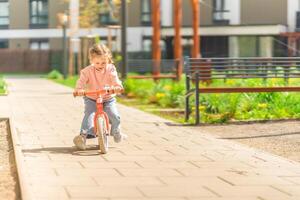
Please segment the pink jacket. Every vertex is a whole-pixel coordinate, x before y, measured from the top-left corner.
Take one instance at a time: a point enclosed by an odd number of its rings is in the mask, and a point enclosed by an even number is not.
[[[107,66],[99,71],[92,65],[89,66],[81,70],[79,79],[77,81],[75,89],[80,90],[78,89],[83,89],[87,91],[90,91],[102,89],[106,86],[118,86],[123,87],[121,81],[119,80],[115,66],[112,64],[108,64]],[[111,98],[115,96],[116,95],[106,95],[105,97],[104,95],[104,100],[110,99]],[[87,96],[90,98],[95,100],[97,98],[95,94],[94,96]]]

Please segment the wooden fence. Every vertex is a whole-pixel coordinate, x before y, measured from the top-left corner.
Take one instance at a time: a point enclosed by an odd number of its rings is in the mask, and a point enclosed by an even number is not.
[[[50,50],[37,50],[21,49],[23,50],[15,49],[0,49],[0,73],[21,72],[39,73],[48,72],[53,68],[60,69],[61,65],[61,55],[58,51]]]

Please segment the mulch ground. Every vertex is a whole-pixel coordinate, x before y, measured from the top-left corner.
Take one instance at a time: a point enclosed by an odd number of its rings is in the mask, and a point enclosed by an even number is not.
[[[0,120],[0,199],[10,200],[17,199],[21,199],[20,194],[17,172],[14,155],[13,146],[11,140],[9,125],[8,121],[6,120]]]

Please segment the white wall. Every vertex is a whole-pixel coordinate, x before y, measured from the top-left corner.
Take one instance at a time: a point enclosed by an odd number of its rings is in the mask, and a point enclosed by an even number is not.
[[[237,36],[229,36],[229,57],[239,57],[239,41]]]
[[[224,1],[226,2],[226,8],[230,10],[229,17],[231,26],[232,25],[237,25],[241,23],[241,3],[240,1],[242,0],[228,0]]]
[[[173,0],[162,0],[161,3],[161,14],[162,26],[172,26],[173,22],[172,23],[173,15]]]
[[[269,36],[264,36],[259,38],[260,42],[260,56],[263,57],[272,57],[273,55],[273,38]]]
[[[142,49],[143,42],[142,41],[143,36],[147,36],[152,35],[152,27],[138,27],[134,28],[133,27],[126,29],[128,30],[127,37],[128,35],[127,41],[128,39],[127,47],[128,51],[134,52],[135,51],[141,51]]]
[[[288,31],[292,32],[295,31],[296,23],[296,11],[298,11],[299,10],[300,2],[299,0],[288,0],[288,13],[287,11],[288,15]]]

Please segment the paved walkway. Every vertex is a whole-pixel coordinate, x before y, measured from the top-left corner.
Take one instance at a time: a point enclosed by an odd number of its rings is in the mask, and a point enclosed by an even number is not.
[[[219,200],[300,200],[300,164],[234,143],[230,141],[218,140],[188,127],[178,126],[158,117],[134,109],[119,105],[122,118],[123,131],[130,136],[128,141],[117,145],[112,142],[108,155],[99,155],[96,146],[96,141],[90,140],[91,148],[87,151],[78,151],[73,147],[72,140],[79,130],[83,108],[81,98],[74,99],[71,95],[72,90],[46,80],[37,78],[12,78],[7,78],[9,85],[10,95],[6,97],[0,97],[0,117],[12,117],[22,148],[21,157],[24,161],[25,180],[31,199],[84,199],[119,200],[132,199],[141,200],[145,199],[160,200],[194,200],[198,199]]]

